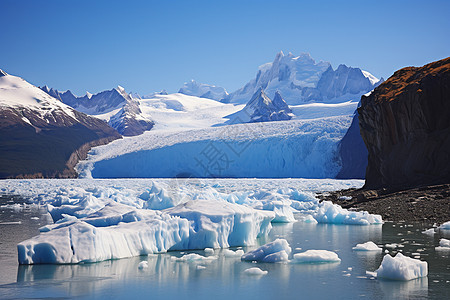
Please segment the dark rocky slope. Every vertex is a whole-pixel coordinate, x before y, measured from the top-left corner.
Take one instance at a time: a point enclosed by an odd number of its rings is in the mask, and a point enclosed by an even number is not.
[[[360,133],[359,122],[358,117],[358,113],[356,112],[353,118],[351,125],[339,144],[339,155],[341,159],[342,167],[340,171],[336,177],[338,179],[364,179],[367,165],[367,161],[368,152]]]
[[[369,96],[362,96],[361,105],[358,109],[361,134],[369,153],[365,189],[383,188],[398,189],[445,183],[450,183],[450,57],[442,60],[428,64],[422,67],[408,67],[395,72],[393,76],[379,86]]]
[[[0,81],[0,178],[73,178],[77,176],[74,166],[80,159],[84,159],[91,147],[104,144],[121,137],[119,133],[101,120],[76,111],[18,77],[8,75],[3,72]]]

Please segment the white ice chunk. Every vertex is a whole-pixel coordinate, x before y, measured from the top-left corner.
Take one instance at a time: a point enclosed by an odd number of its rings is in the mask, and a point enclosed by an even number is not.
[[[339,206],[329,201],[324,201],[319,204],[318,209],[314,215],[314,218],[320,223],[348,224],[366,225],[375,224],[381,224],[383,223],[381,215],[371,214],[365,211],[350,211]]]
[[[196,253],[189,253],[191,254],[186,254],[181,257],[173,259],[176,261],[197,262],[209,261],[217,259],[217,257],[213,256],[208,256],[208,257],[200,255]]]
[[[427,262],[407,257],[400,253],[396,253],[398,254],[394,257],[390,255],[385,255],[380,266],[376,271],[378,278],[383,278],[393,280],[403,280],[405,281],[427,276],[428,272],[428,266]]]
[[[222,253],[223,253],[225,257],[242,257],[240,256],[244,255],[244,251],[241,249],[235,251],[228,249],[223,249]]]
[[[264,271],[257,267],[253,267],[253,268],[246,269],[243,274],[252,275],[260,276],[268,274],[268,271]]]
[[[148,268],[148,262],[146,261],[141,261],[138,265],[138,269],[140,269],[140,270]]]
[[[293,262],[298,263],[325,263],[340,262],[341,260],[335,252],[324,250],[308,250],[302,253],[298,253],[294,254],[294,257]]]
[[[205,248],[204,251],[206,254],[214,254],[215,250],[212,248]]]
[[[288,261],[288,256],[292,251],[292,250],[288,243],[285,239],[277,239],[274,241],[266,244],[256,249],[245,254],[241,258],[242,260],[247,261],[267,262],[272,263],[282,261]]]
[[[441,240],[440,238],[440,241],[439,245],[441,246],[435,247],[435,250],[440,251],[450,251],[450,240],[442,238]]]
[[[364,251],[377,251],[381,252],[382,250],[382,248],[378,247],[374,242],[370,241],[367,242],[362,244],[357,244],[356,246],[352,248],[353,250]]]
[[[428,229],[422,232],[423,234],[431,236],[434,236],[435,232],[434,228],[429,228],[431,229]]]

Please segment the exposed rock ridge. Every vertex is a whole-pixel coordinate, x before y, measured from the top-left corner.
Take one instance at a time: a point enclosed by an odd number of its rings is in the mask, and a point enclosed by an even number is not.
[[[450,57],[426,65],[422,67],[408,67],[395,72],[390,78],[379,86],[370,95],[361,97],[361,106],[358,110],[361,134],[369,152],[365,188],[378,188],[383,187],[402,188],[450,182]]]

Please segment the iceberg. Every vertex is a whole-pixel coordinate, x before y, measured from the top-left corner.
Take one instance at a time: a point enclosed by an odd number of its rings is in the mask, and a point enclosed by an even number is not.
[[[426,261],[422,261],[408,257],[407,257],[400,253],[396,253],[398,254],[394,258],[390,254],[385,255],[380,266],[376,271],[378,278],[383,278],[393,280],[401,280],[406,281],[418,278],[428,276],[428,265]]]
[[[277,239],[274,241],[266,244],[254,250],[244,254],[241,258],[241,260],[246,261],[252,261],[274,263],[274,262],[287,261],[288,259],[288,255],[292,252],[291,248],[288,243],[285,239]]]
[[[194,204],[190,202],[182,204],[166,211],[152,211],[140,209],[132,209],[126,213],[123,206],[108,205],[101,209],[83,218],[63,217],[60,222],[48,227],[46,232],[18,244],[18,258],[20,264],[30,264],[51,263],[55,264],[92,262],[165,252],[172,250],[195,249],[203,249],[207,247],[224,248],[231,246],[252,245],[256,243],[256,238],[267,234],[271,227],[270,222],[274,217],[273,212],[255,210],[255,209],[225,202],[199,200]]]

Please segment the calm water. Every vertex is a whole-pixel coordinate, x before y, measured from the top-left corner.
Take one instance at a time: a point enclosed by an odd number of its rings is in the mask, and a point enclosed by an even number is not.
[[[450,252],[435,252],[434,247],[438,245],[439,238],[426,236],[420,233],[430,224],[404,223],[397,224],[387,223],[382,226],[357,226],[298,223],[275,225],[265,243],[281,236],[287,239],[295,253],[311,249],[322,249],[336,251],[341,259],[341,263],[325,264],[270,264],[241,262],[239,258],[224,257],[218,250],[219,258],[208,263],[182,262],[173,261],[172,256],[182,257],[183,252],[178,252],[82,265],[51,265],[17,266],[16,243],[39,233],[37,228],[49,222],[48,216],[43,209],[34,207],[23,210],[0,209],[0,299],[46,298],[137,298],[143,297],[153,299],[211,299],[255,298],[268,299],[328,299],[332,298],[349,299],[363,298],[370,299],[446,299],[450,292]],[[392,254],[400,250],[408,257],[417,252],[429,265],[429,277],[405,282],[375,280],[366,274],[366,270],[373,271],[378,268],[384,254],[356,252],[351,247],[370,240],[378,244],[403,244],[402,248],[388,248]],[[256,266],[268,272],[267,276],[250,276],[243,273],[245,269]],[[144,260],[148,261],[149,267],[140,271],[137,264]],[[1,206],[12,199],[1,198]]]

